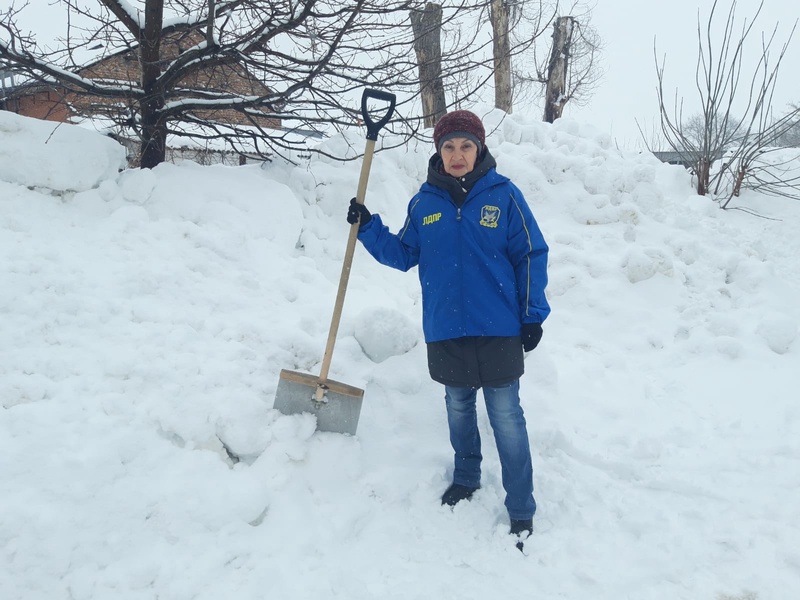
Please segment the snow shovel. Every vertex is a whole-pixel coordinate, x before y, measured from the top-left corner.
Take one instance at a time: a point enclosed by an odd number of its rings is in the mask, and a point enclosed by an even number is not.
[[[285,369],[281,371],[274,404],[274,408],[285,414],[311,413],[317,417],[317,430],[355,435],[365,390],[328,379],[328,375],[343,306],[358,234],[359,223],[351,225],[326,347],[319,376],[315,376]],[[362,94],[362,116],[367,128],[366,145],[356,198],[357,202],[363,204],[375,145],[380,130],[386,125],[394,111],[396,96],[390,93],[367,89]],[[389,102],[387,112],[377,121],[371,120],[367,105],[369,98]]]

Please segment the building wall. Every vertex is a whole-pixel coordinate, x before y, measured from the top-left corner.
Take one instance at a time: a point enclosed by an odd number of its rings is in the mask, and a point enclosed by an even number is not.
[[[67,121],[75,114],[91,117],[120,109],[121,100],[70,93],[61,95],[57,90],[23,95],[16,99],[16,109],[11,106],[14,101],[8,103],[7,108],[25,116],[51,120]],[[261,96],[268,93],[268,89],[239,64],[216,66],[193,73],[178,82],[178,86],[190,90],[216,90],[250,96]],[[81,70],[80,75],[90,79],[101,80],[117,84],[121,82],[138,82],[141,77],[138,52],[136,49],[108,57]],[[204,38],[197,32],[184,32],[176,32],[161,42],[161,51],[165,64],[177,58],[180,53],[198,44]],[[198,111],[196,117],[224,124],[251,125],[250,119],[237,111],[228,109],[216,111]],[[260,126],[270,128],[281,128],[280,120],[265,117],[256,119]],[[195,97],[189,90],[184,97]]]
[[[39,119],[63,122],[68,120],[70,112],[64,101],[63,95],[53,90],[36,91],[8,100],[5,109],[15,112],[20,115]]]
[[[183,97],[187,98],[198,97],[190,90],[208,90],[228,93],[232,91],[243,96],[261,96],[268,93],[268,89],[239,64],[217,65],[192,73],[177,82],[179,87],[189,90]],[[141,76],[138,51],[133,50],[108,57],[80,71],[81,75],[87,78],[107,81],[111,83],[138,81]],[[161,41],[161,54],[166,64],[174,60],[183,52],[203,41],[204,37],[197,32],[178,32]],[[103,111],[104,105],[109,107],[120,102],[118,100],[90,97],[71,96],[69,100],[78,112],[89,115]],[[251,125],[250,119],[237,111],[228,109],[217,111],[198,111],[196,117],[225,124]],[[264,117],[256,119],[259,125],[270,128],[281,128],[280,120]]]

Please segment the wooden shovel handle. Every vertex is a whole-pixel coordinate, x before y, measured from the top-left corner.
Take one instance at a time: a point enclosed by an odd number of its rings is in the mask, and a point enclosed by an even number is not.
[[[320,386],[317,391],[318,396],[324,393],[321,386],[327,380],[343,307],[359,230],[359,223],[351,224],[336,298],[328,337],[319,377]],[[363,162],[356,197],[357,202],[363,205],[375,146],[375,140],[367,140]]]
[[[358,203],[363,204],[365,199],[366,191],[375,145],[379,131],[389,120],[395,108],[395,94],[370,89],[366,89],[362,95],[362,116],[367,128],[367,139],[356,197]],[[334,307],[329,333],[321,367],[316,394],[317,402],[323,400],[335,343],[340,321],[358,235],[359,222],[351,225],[344,258],[337,295]],[[375,99],[389,102],[389,106],[382,118],[373,121],[368,110],[368,99]]]

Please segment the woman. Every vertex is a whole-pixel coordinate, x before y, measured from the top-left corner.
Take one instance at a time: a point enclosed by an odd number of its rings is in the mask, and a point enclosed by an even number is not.
[[[495,161],[485,145],[485,130],[479,118],[471,111],[457,110],[444,115],[433,129],[436,152],[429,162],[427,180],[409,203],[407,217],[399,234],[392,234],[377,215],[352,199],[347,219],[350,224],[360,223],[358,238],[378,262],[405,271],[418,265],[423,299],[423,326],[431,378],[445,385],[445,401],[455,465],[452,483],[442,496],[442,504],[451,506],[468,499],[480,488],[481,444],[477,421],[476,400],[478,387],[482,389],[501,464],[506,508],[510,518],[510,532],[521,540],[532,532],[532,520],[535,510],[531,456],[525,419],[519,398],[519,379],[524,371],[524,353],[535,348],[542,337],[542,323],[551,311],[545,296],[548,247],[521,192],[509,179],[497,173]]]

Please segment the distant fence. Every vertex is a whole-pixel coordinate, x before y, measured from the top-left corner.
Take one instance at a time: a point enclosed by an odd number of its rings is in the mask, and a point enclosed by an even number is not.
[[[189,160],[205,166],[219,164],[234,166],[246,164],[246,158],[234,152],[200,148],[182,147],[178,148],[168,147],[165,154],[165,161],[174,163],[184,160]],[[136,140],[119,136],[111,136],[125,147],[129,166],[134,167],[138,166],[138,158],[140,142]]]
[[[234,152],[207,149],[185,148],[167,148],[166,153],[166,161],[174,163],[181,160],[190,160],[201,165],[223,164],[224,165],[234,166],[246,164],[246,158]]]

